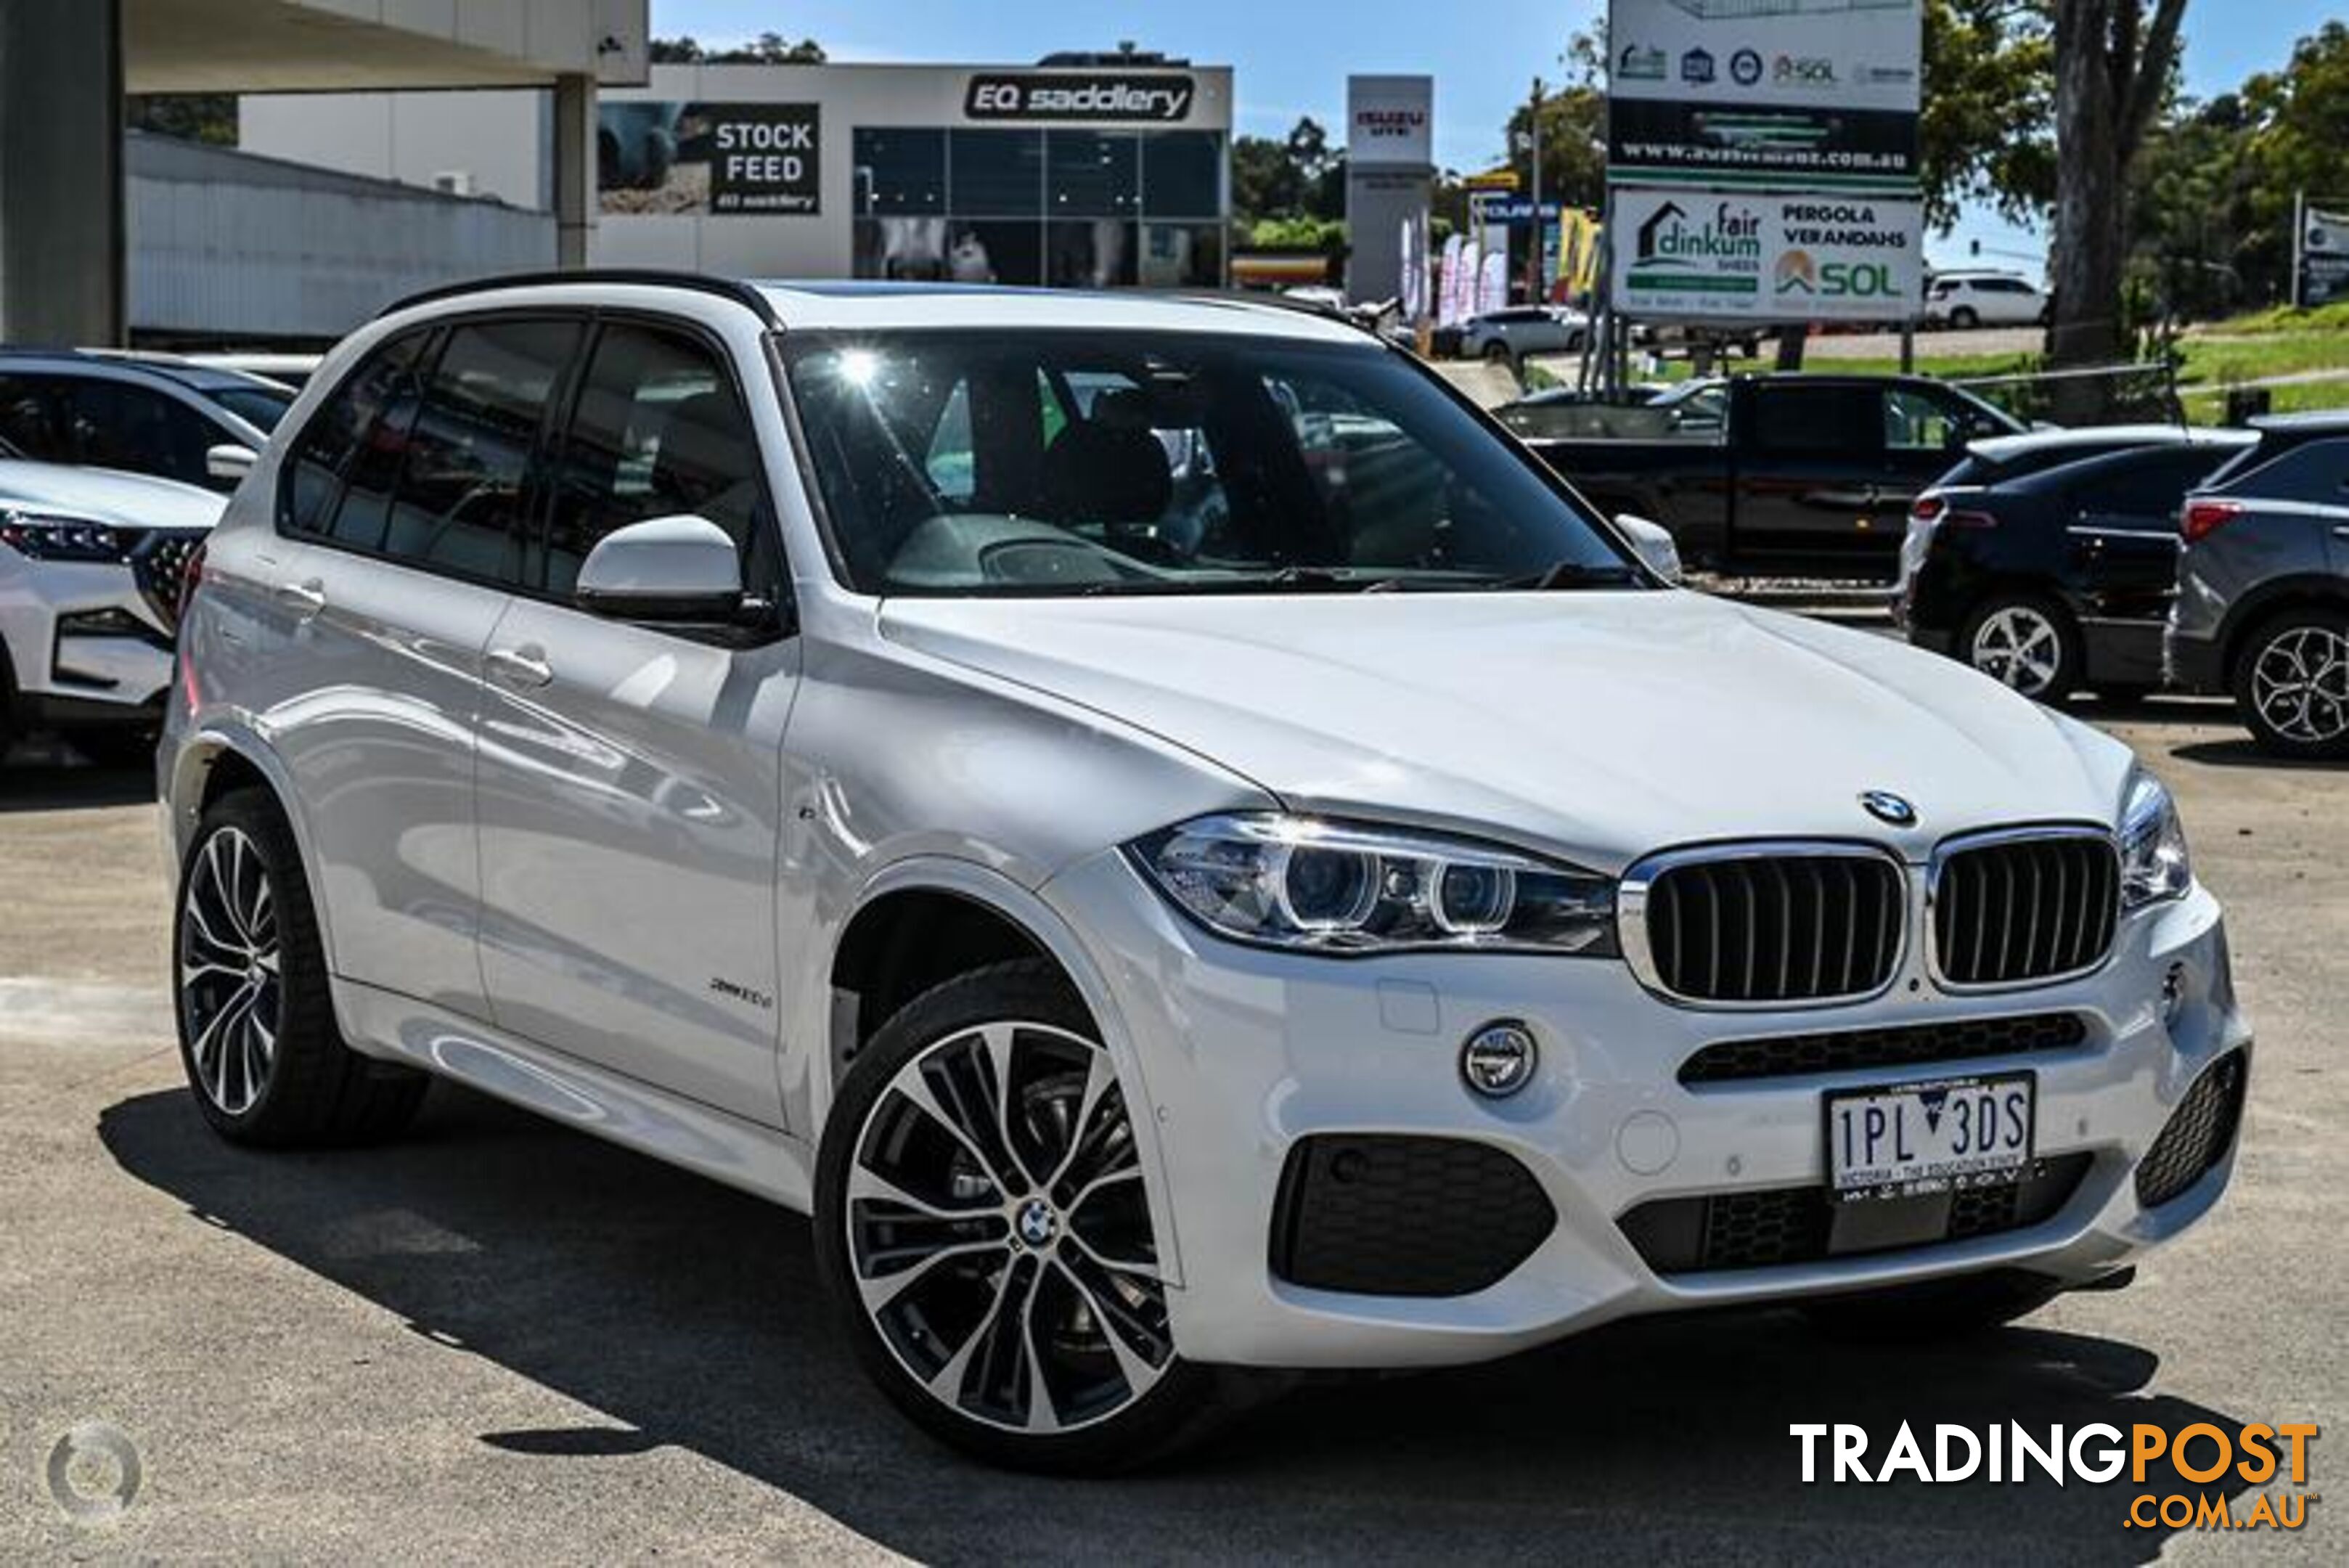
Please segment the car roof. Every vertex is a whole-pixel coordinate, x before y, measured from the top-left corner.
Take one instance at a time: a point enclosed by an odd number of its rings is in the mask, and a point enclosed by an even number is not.
[[[548,304],[576,293],[584,305],[609,298],[615,289],[674,289],[728,298],[759,314],[771,328],[786,332],[954,327],[1242,333],[1349,345],[1378,342],[1374,334],[1322,310],[1278,296],[1200,291],[1084,291],[1014,286],[883,281],[757,279],[657,269],[585,269],[574,271],[493,276],[425,291],[386,306],[384,317],[429,304],[478,303],[502,291],[529,294],[512,304]]]
[[[2261,436],[2271,434],[2297,437],[2349,434],[2349,410],[2331,410],[2256,417],[2250,421],[2251,430]]]
[[[2230,428],[2206,428],[2158,424],[2134,424],[2033,431],[2013,435],[1982,438],[1968,443],[1967,452],[1994,464],[2005,464],[2020,459],[2066,449],[2146,447],[2199,445],[2245,447],[2257,440],[2251,432]]]
[[[152,352],[100,348],[0,348],[0,367],[70,374],[80,369],[101,368],[128,370],[168,381],[194,391],[206,392],[249,388],[274,390],[286,389],[263,378],[222,367],[203,365],[177,356]]]

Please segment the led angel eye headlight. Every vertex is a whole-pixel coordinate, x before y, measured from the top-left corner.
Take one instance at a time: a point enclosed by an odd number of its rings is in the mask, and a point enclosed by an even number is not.
[[[2123,909],[2132,910],[2186,895],[2193,883],[2190,857],[2183,827],[2168,791],[2152,774],[2135,773],[2124,792],[2119,829]]]

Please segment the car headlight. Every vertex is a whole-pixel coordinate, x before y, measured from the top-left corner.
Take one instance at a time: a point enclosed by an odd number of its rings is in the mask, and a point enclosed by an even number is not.
[[[1129,857],[1179,909],[1220,935],[1248,943],[1340,956],[1416,950],[1527,950],[1595,956],[1615,955],[1613,878],[1473,841],[1409,830],[1269,813],[1208,815],[1147,836],[1126,846]]]
[[[2148,774],[2134,773],[2123,796],[2119,836],[2123,910],[2133,910],[2158,902],[2184,896],[2193,884],[2187,838],[2171,797],[2165,786]]]
[[[128,547],[118,531],[105,524],[78,519],[0,509],[0,541],[33,561],[119,562],[125,558]]]

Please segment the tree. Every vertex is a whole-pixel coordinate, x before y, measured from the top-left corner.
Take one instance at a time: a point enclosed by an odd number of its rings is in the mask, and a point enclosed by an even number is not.
[[[234,94],[172,94],[131,96],[125,99],[125,124],[132,129],[158,135],[233,148],[239,140],[238,100]]]
[[[748,44],[714,49],[707,47],[689,36],[675,38],[654,38],[649,43],[648,58],[655,64],[697,64],[819,65],[826,62],[826,53],[812,37],[794,42],[773,31],[761,33]]]
[[[2120,352],[2123,264],[2127,229],[2127,180],[2148,130],[2173,93],[2185,0],[2151,0],[2149,16],[2147,0],[2054,0],[2054,115],[2059,158],[2054,228],[2054,317],[2049,343],[2050,361],[2057,368],[2108,363]],[[2095,411],[2093,400],[2084,395],[2059,403],[2059,411],[2076,417]]]
[[[2055,161],[2052,132],[2054,85],[2052,38],[2042,14],[2017,0],[1928,0],[1924,9],[1920,167],[1929,226],[1946,228],[1968,202],[1986,201],[2014,220],[2044,211],[2054,196]]]

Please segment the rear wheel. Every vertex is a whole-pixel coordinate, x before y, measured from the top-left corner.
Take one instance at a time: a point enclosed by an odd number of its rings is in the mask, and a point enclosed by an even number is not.
[[[2234,684],[2238,711],[2261,747],[2280,756],[2304,759],[2337,759],[2349,755],[2349,613],[2332,608],[2314,607],[2283,613],[2257,628],[2237,661]]]
[[[1814,1325],[1835,1337],[1863,1343],[1918,1344],[1961,1337],[2003,1325],[2039,1309],[2059,1293],[2063,1288],[2054,1281],[2018,1272],[1992,1272],[1806,1302],[1801,1309]]]
[[[866,1370],[904,1413],[937,1438],[997,1464],[1055,1472],[1108,1472],[1146,1462],[1203,1435],[1232,1409],[1233,1376],[1185,1362],[1174,1353],[1153,1221],[1123,1085],[1084,1010],[1052,964],[1031,959],[991,967],[941,983],[892,1017],[856,1058],[827,1124],[817,1172],[816,1231],[821,1274]]]
[[[200,1109],[215,1130],[233,1142],[259,1145],[345,1144],[369,1141],[395,1133],[411,1118],[428,1086],[424,1074],[363,1057],[342,1042],[334,1020],[322,942],[296,846],[274,801],[264,791],[242,789],[208,807],[181,868],[174,946],[174,999],[183,1064]]]
[[[1482,358],[1488,364],[1507,364],[1512,357],[1508,346],[1504,342],[1495,340],[1486,343],[1482,350]]]
[[[2069,615],[2054,601],[2033,594],[2002,594],[1984,601],[1971,613],[1961,632],[1960,646],[1968,662],[1977,670],[2033,700],[2051,703],[2069,694],[2077,686],[2081,665],[2080,637]]]

